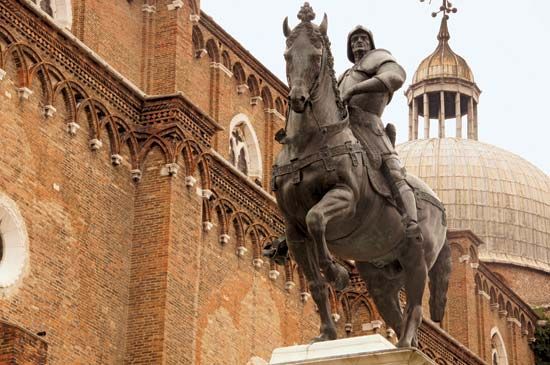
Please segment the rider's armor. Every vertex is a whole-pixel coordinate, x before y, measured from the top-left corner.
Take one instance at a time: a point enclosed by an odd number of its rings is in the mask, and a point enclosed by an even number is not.
[[[394,147],[386,134],[381,118],[385,106],[390,102],[394,92],[401,87],[405,80],[406,75],[404,70],[387,50],[374,48],[372,33],[364,27],[356,27],[348,36],[348,58],[356,64],[340,77],[338,85],[341,93],[359,83],[372,78],[376,78],[384,85],[386,90],[381,92],[356,93],[350,100],[348,106],[350,114],[350,124],[355,135],[365,148],[369,150],[369,155],[375,157],[375,166],[378,159],[382,166],[384,174],[389,181],[394,194],[398,194],[405,212],[404,220],[407,230],[407,236],[422,239],[417,222],[417,214],[415,197],[413,192],[405,180],[406,175]],[[360,61],[356,63],[351,48],[351,36],[358,31],[366,33],[370,36],[371,48]]]

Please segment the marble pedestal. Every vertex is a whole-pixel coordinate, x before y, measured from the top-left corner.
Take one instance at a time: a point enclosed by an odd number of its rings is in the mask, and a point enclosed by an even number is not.
[[[310,364],[323,365],[434,365],[434,363],[425,355],[416,349],[411,348],[405,349],[399,349],[379,334],[367,336],[355,337],[345,339],[316,343],[308,345],[301,345],[274,349],[269,365],[289,365],[293,364],[305,365]]]

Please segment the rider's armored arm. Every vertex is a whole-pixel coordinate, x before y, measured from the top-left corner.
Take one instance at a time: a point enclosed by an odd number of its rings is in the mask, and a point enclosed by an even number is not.
[[[374,77],[363,81],[353,86],[350,91],[351,95],[373,92],[381,92],[388,91],[393,93],[403,85],[406,75],[402,67],[395,62],[386,62],[379,67],[378,71]]]

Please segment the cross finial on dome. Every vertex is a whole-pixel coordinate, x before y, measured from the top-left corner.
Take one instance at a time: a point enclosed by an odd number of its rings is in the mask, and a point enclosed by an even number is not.
[[[305,22],[310,22],[315,19],[315,14],[313,10],[313,9],[308,2],[305,2],[303,6],[301,8],[297,16],[300,21]]]
[[[437,12],[432,12],[432,17],[436,17],[439,13],[442,13],[444,18],[448,19],[449,18],[449,14],[454,13],[456,13],[458,9],[455,7],[453,7],[452,3],[448,0],[442,0],[442,4]],[[424,2],[426,0],[420,0],[420,2]],[[429,0],[430,5],[432,0]]]

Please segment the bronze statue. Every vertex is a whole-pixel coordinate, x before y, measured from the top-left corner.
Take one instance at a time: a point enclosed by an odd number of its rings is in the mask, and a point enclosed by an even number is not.
[[[285,220],[287,245],[292,256],[304,272],[313,298],[318,307],[321,321],[320,334],[314,341],[332,340],[336,338],[336,329],[331,314],[326,285],[333,283],[338,291],[348,284],[348,273],[332,256],[345,260],[354,260],[358,270],[369,287],[369,291],[385,321],[398,334],[400,347],[416,345],[416,331],[422,320],[422,295],[428,275],[430,279],[430,304],[431,318],[437,322],[441,321],[444,311],[450,266],[450,250],[446,238],[445,212],[442,204],[427,185],[414,176],[407,175],[404,181],[413,189],[420,207],[417,222],[424,239],[408,238],[400,207],[395,201],[375,188],[377,179],[368,178],[380,173],[375,169],[377,157],[372,148],[365,148],[354,134],[349,122],[367,124],[373,118],[361,120],[362,114],[349,113],[341,98],[333,68],[333,60],[327,35],[327,15],[319,26],[312,23],[315,14],[307,2],[297,15],[301,22],[291,31],[286,18],[283,27],[286,43],[285,56],[288,76],[290,109],[285,130],[277,134],[277,139],[283,145],[273,168],[272,187]],[[403,286],[407,295],[407,305],[403,315],[400,308],[398,294]],[[387,101],[391,93],[384,89],[379,97]],[[272,248],[266,252],[275,255],[279,250]],[[353,97],[349,98],[352,109],[356,104]]]
[[[403,219],[406,223],[407,236],[421,240],[422,236],[419,228],[414,194],[405,180],[405,173],[402,167],[395,149],[385,131],[381,118],[384,108],[390,101],[395,91],[401,87],[405,80],[405,72],[388,51],[375,48],[374,40],[371,31],[361,26],[357,26],[349,33],[347,41],[347,57],[355,65],[346,71],[340,78],[339,85],[343,101],[348,105],[351,127],[354,134],[365,148],[369,148],[377,156],[375,168],[379,168],[380,162],[384,170],[384,174],[390,182],[392,190],[401,202],[405,213]]]

